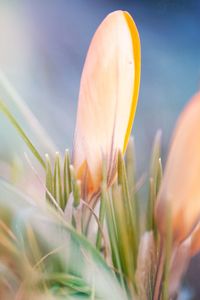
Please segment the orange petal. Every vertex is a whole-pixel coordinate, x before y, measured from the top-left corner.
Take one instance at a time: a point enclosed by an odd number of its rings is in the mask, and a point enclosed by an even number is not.
[[[160,190],[158,196],[156,211],[156,217],[161,233],[165,233],[166,229],[166,223],[167,215],[170,211],[174,240],[177,242],[184,240],[192,231],[200,219],[200,92],[190,101],[180,116],[174,133],[170,150]]]
[[[90,200],[100,189],[102,174],[102,161],[105,160],[108,172],[108,182],[111,183],[116,173],[116,160],[118,150],[125,151],[131,130],[136,108],[139,90],[140,72],[140,42],[139,37],[135,23],[127,12],[117,11],[108,15],[100,25],[95,34],[90,45],[84,66],[81,79],[74,143],[73,156],[73,162],[77,176],[82,182],[82,188],[85,194],[81,196]]]

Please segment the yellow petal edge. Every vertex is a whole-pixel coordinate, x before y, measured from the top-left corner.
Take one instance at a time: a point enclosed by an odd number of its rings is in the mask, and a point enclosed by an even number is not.
[[[141,54],[140,39],[138,31],[135,23],[132,18],[128,12],[124,11],[123,13],[130,31],[131,36],[132,40],[134,60],[135,66],[135,76],[133,88],[132,93],[132,105],[129,118],[126,132],[125,137],[123,149],[123,153],[125,153],[132,128],[134,118],[137,106],[138,99],[139,93],[140,82],[141,66]]]

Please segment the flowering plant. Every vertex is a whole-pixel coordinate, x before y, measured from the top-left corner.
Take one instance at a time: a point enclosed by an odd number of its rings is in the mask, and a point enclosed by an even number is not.
[[[0,184],[0,262],[1,266],[0,277],[0,299],[129,299],[175,299],[180,289],[182,279],[190,258],[200,250],[200,232],[199,228],[200,212],[200,154],[200,94],[196,95],[186,107],[179,119],[173,137],[166,166],[163,174],[160,150],[160,132],[155,136],[149,173],[147,208],[141,207],[139,191],[144,182],[143,178],[137,181],[135,174],[135,160],[134,141],[130,136],[138,99],[140,79],[140,38],[135,24],[129,13],[122,11],[117,11],[108,15],[99,26],[90,44],[81,79],[78,108],[72,155],[67,150],[62,158],[58,152],[52,151],[52,144],[45,133],[42,139],[50,153],[45,155],[39,152],[11,112],[5,102],[0,101],[0,110],[17,130],[33,155],[38,161],[42,169],[26,154],[26,159],[35,178],[20,191],[11,181],[5,181],[2,170]],[[14,92],[10,95],[25,117],[29,116],[30,125],[40,138],[43,131],[30,111]],[[39,182],[41,194],[38,201],[35,193],[28,197],[30,184],[36,191]]]

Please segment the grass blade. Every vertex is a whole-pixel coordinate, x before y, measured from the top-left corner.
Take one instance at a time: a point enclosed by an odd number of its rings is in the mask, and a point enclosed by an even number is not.
[[[17,91],[10,82],[1,69],[0,72],[0,84],[6,92],[8,94],[9,98],[15,105],[18,109],[22,115],[26,122],[30,127],[42,145],[44,145],[46,150],[47,151],[53,155],[56,151],[56,147],[53,142],[36,117],[31,111]]]
[[[7,117],[10,122],[14,127],[20,135],[28,147],[35,157],[45,170],[46,166],[45,162],[39,153],[23,130],[15,118],[7,107],[3,102],[4,101],[0,101],[0,111]]]
[[[70,166],[70,162],[69,151],[67,150],[65,151],[64,162],[63,177],[64,193],[64,205],[66,206],[69,196],[72,190],[71,181]]]
[[[148,231],[153,230],[155,236],[157,235],[157,231],[154,220],[154,210],[156,198],[157,196],[162,178],[162,165],[160,157],[161,149],[161,131],[159,130],[156,135],[154,140],[152,153],[151,158],[150,168],[149,189],[149,194],[147,206],[146,227]]]

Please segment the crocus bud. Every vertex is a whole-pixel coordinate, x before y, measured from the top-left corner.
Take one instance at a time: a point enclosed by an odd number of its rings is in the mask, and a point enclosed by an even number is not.
[[[89,201],[97,196],[100,190],[102,178],[102,166],[104,162],[106,166],[107,180],[108,186],[112,183],[116,173],[116,163],[118,150],[125,151],[131,130],[137,103],[139,90],[140,72],[140,41],[136,26],[130,15],[126,12],[120,11],[115,11],[107,16],[100,25],[95,34],[90,45],[84,66],[81,79],[78,108],[73,149],[73,162],[77,178],[81,180],[81,195],[84,200]]]
[[[178,120],[173,136],[164,174],[158,196],[156,208],[156,220],[161,234],[165,234],[167,230],[167,221],[171,222],[172,233],[174,242],[178,243],[186,239],[200,220],[200,93],[197,93],[187,105]]]

